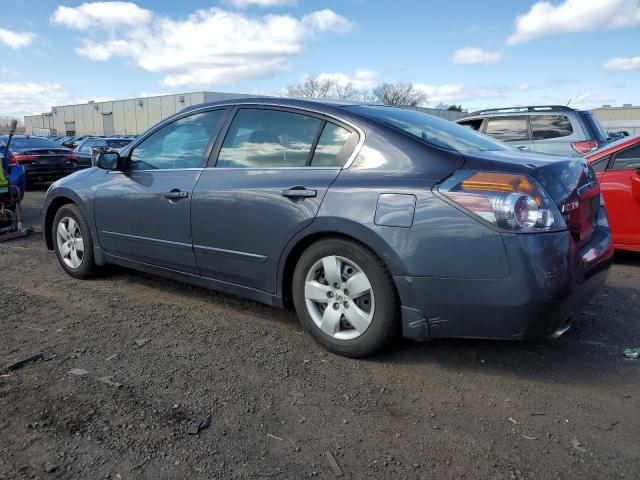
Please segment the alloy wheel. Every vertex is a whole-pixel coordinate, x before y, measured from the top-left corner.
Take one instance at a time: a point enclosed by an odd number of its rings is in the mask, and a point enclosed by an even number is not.
[[[63,217],[59,222],[57,227],[56,234],[57,243],[59,254],[65,264],[70,268],[75,269],[79,268],[82,263],[84,256],[84,242],[80,228],[77,222],[72,217]]]
[[[374,295],[370,280],[361,268],[354,262],[344,257],[338,256],[326,256],[315,262],[306,275],[304,294],[307,309],[314,323],[326,334],[338,340],[350,340],[361,336],[369,327],[373,318],[375,309]]]

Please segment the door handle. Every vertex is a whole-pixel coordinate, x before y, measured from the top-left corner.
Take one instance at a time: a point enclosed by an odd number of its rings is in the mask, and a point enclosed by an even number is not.
[[[311,198],[317,196],[317,191],[312,189],[307,189],[303,187],[298,186],[286,189],[281,192],[282,196],[290,198]]]
[[[521,146],[517,146],[516,148],[522,151],[526,151],[530,149],[526,146],[522,145]]]
[[[172,190],[172,191],[165,193],[164,196],[166,199],[173,200],[178,200],[183,199],[188,197],[188,192],[184,191],[176,190]]]

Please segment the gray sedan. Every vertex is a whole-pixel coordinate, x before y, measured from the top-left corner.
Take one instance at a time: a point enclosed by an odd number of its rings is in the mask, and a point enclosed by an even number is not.
[[[98,154],[97,165],[53,183],[45,198],[43,228],[47,248],[54,250],[63,269],[76,278],[90,278],[105,264],[116,264],[256,300],[273,306],[295,308],[303,325],[321,345],[339,354],[361,358],[380,348],[399,330],[405,337],[420,341],[438,337],[533,338],[565,330],[573,312],[589,301],[605,280],[612,259],[611,237],[596,177],[582,158],[563,159],[525,153],[461,126],[416,111],[385,106],[325,103],[287,99],[246,99],[193,106],[159,123],[123,150]]]

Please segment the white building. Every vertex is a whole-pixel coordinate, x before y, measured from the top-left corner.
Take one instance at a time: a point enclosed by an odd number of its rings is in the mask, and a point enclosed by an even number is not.
[[[202,91],[197,92],[98,102],[89,102],[85,104],[54,106],[50,112],[37,115],[24,116],[26,134],[59,136],[66,135],[135,135],[141,133],[161,120],[189,106],[207,102],[249,97],[251,95]]]
[[[640,106],[633,106],[630,104],[625,104],[619,107],[608,105],[593,109],[593,112],[603,127],[607,132],[614,132],[623,131],[632,136],[640,133]]]

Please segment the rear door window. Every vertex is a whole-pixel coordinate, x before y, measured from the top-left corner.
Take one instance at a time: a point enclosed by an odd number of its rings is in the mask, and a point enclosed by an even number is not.
[[[302,167],[306,166],[315,140],[322,123],[320,119],[305,115],[285,111],[250,108],[239,109],[230,127],[220,150],[216,166],[220,168],[255,168]]]
[[[507,142],[516,141],[529,141],[528,122],[526,115],[519,117],[500,117],[490,118],[488,121],[485,133],[499,140]]]
[[[353,142],[349,140],[356,140],[357,134],[353,133],[346,129],[332,123],[327,122],[324,127],[314,152],[311,164],[314,167],[343,167],[349,153],[353,150]]]
[[[573,130],[570,119],[564,115],[533,115],[530,117],[533,140],[544,140],[569,136],[573,133]]]
[[[610,170],[629,170],[640,169],[640,144],[633,147],[623,151],[617,154],[611,167]]]

